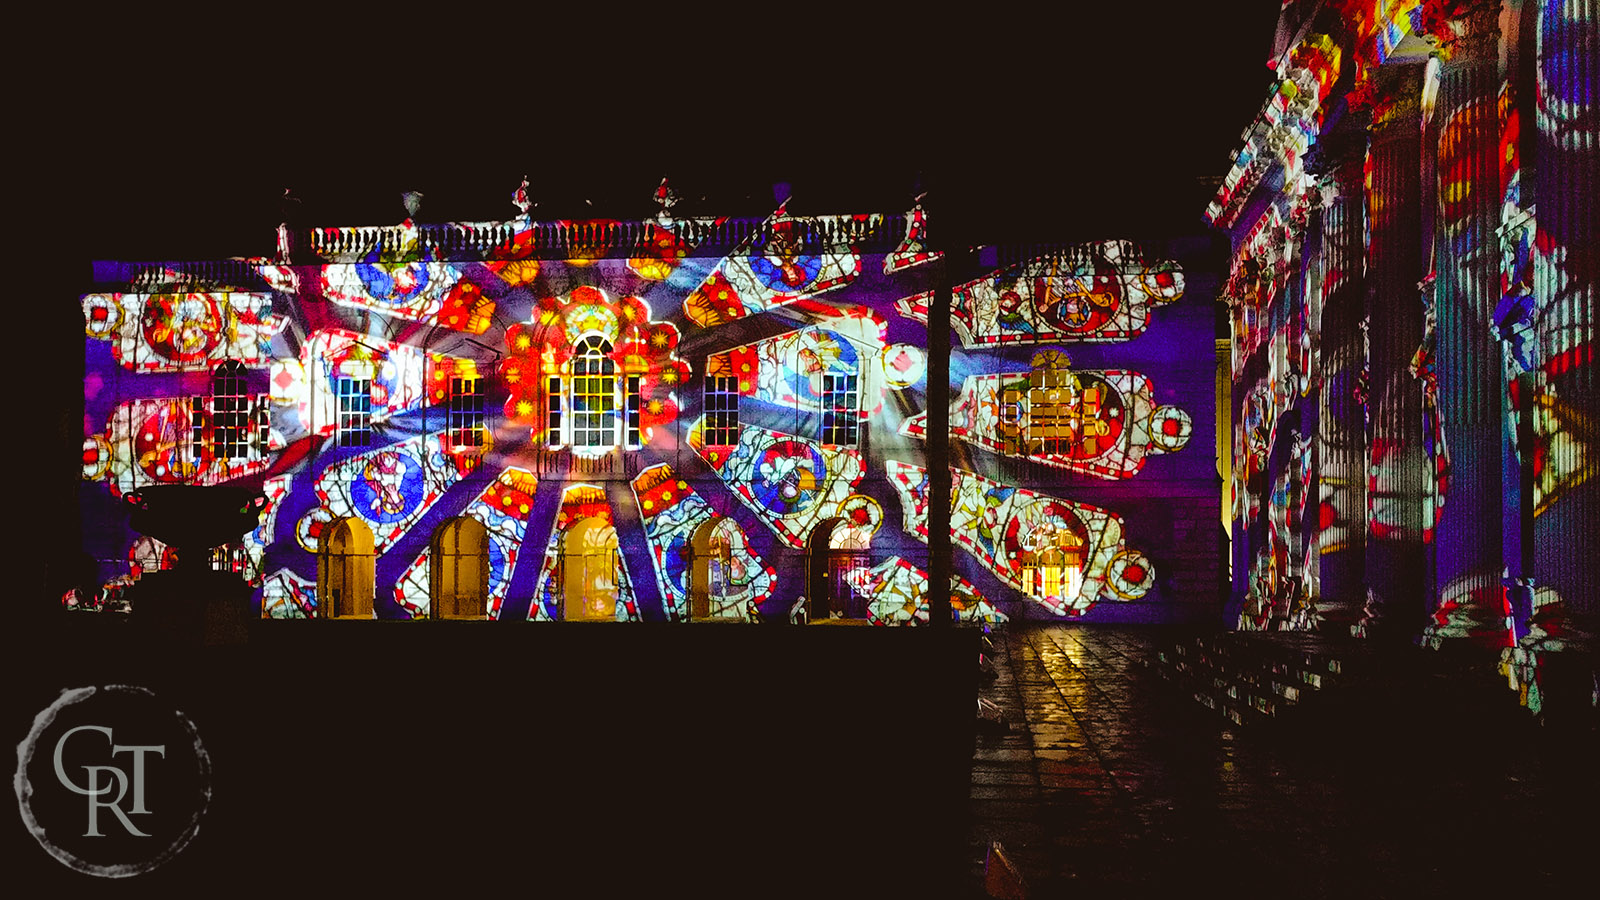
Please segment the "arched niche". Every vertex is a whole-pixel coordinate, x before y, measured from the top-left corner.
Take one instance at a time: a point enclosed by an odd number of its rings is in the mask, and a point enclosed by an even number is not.
[[[433,619],[482,619],[487,615],[489,559],[488,531],[481,522],[469,515],[444,521],[434,532],[430,546],[430,595],[429,617]]]
[[[563,590],[561,619],[568,621],[614,621],[619,589],[616,579],[618,546],[617,532],[610,523],[598,517],[587,517],[573,524],[566,532],[562,546]]]
[[[369,619],[374,617],[375,560],[372,532],[360,519],[342,518],[331,523],[318,553],[317,584],[317,597],[324,618],[344,618]]]
[[[735,558],[744,550],[744,535],[732,518],[716,516],[702,523],[696,530],[691,541],[692,552],[689,589],[691,619],[725,618],[744,620],[744,609],[724,599],[734,591]]]

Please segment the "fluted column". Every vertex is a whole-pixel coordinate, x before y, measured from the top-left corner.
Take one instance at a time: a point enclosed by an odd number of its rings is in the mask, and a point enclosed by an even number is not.
[[[1435,232],[1436,402],[1450,461],[1447,483],[1440,485],[1442,505],[1437,525],[1437,594],[1430,599],[1434,617],[1425,634],[1433,644],[1448,639],[1469,639],[1489,645],[1504,644],[1505,631],[1500,599],[1503,491],[1501,396],[1504,386],[1501,344],[1489,330],[1500,291],[1497,229],[1501,202],[1498,189],[1498,22],[1495,10],[1482,10],[1454,23],[1457,36],[1440,68],[1436,117],[1442,122],[1437,152],[1438,219]]]
[[[1317,548],[1320,565],[1320,594],[1318,605],[1328,631],[1346,632],[1358,619],[1365,592],[1364,567],[1366,524],[1366,448],[1363,412],[1354,390],[1364,362],[1360,322],[1363,316],[1363,211],[1362,158],[1359,152],[1332,166],[1323,179],[1324,204],[1321,213],[1320,272],[1323,301],[1320,362],[1316,388],[1318,395],[1317,451],[1319,468],[1316,501]]]
[[[1421,155],[1420,110],[1421,67],[1413,64],[1382,73],[1384,92],[1375,112],[1367,163],[1367,203],[1369,219],[1367,309],[1370,321],[1371,417],[1372,433],[1369,451],[1368,534],[1366,561],[1368,600],[1363,616],[1363,633],[1375,637],[1411,640],[1423,627],[1426,582],[1423,507],[1430,481],[1422,435],[1423,387],[1410,373],[1410,363],[1423,338],[1423,309],[1417,288],[1423,273],[1421,238]]]
[[[1600,531],[1600,477],[1595,476],[1600,448],[1595,429],[1600,398],[1596,396],[1594,311],[1600,235],[1596,229],[1600,135],[1596,109],[1600,101],[1600,0],[1542,0],[1537,31],[1537,240],[1534,292],[1539,310],[1537,367],[1534,375],[1533,422],[1540,451],[1535,462],[1534,575],[1540,586],[1555,589],[1578,627],[1595,632],[1600,577],[1595,538]]]

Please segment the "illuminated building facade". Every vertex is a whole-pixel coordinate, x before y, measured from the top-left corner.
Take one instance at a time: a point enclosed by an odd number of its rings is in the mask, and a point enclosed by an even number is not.
[[[1596,535],[1594,309],[1596,286],[1597,59],[1600,53],[1600,5],[1590,0],[1306,0],[1284,4],[1274,57],[1279,79],[1207,214],[1231,236],[1234,251],[1222,296],[1231,311],[1231,617],[1241,629],[1329,629],[1439,646],[1461,641],[1501,649],[1503,669],[1531,707],[1538,708],[1540,657],[1592,645],[1597,613]]]
[[[171,551],[129,530],[117,507],[147,484],[230,484],[258,487],[268,501],[258,530],[214,558],[252,581],[262,617],[653,621],[927,621],[929,463],[952,468],[952,610],[961,620],[1025,617],[1158,622],[1216,616],[1215,460],[1190,438],[1213,428],[1212,358],[1183,352],[1211,342],[1210,279],[1187,291],[1179,263],[1120,240],[979,258],[972,276],[952,280],[920,207],[895,215],[793,216],[782,206],[764,221],[674,217],[672,191],[663,183],[660,216],[642,221],[535,222],[523,188],[507,221],[281,230],[276,257],[199,263],[98,263],[97,290],[81,297],[87,335],[81,519],[100,582],[68,593],[73,608],[107,607],[143,573],[169,566]],[[942,278],[950,292],[955,353],[929,359],[926,309]],[[929,374],[950,381],[950,439],[930,452],[926,423]]]

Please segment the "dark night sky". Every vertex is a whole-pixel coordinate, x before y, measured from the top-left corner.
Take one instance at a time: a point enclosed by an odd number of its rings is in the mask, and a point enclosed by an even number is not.
[[[235,29],[147,22],[101,23],[70,61],[51,60],[61,90],[46,96],[47,140],[34,189],[58,224],[78,235],[70,255],[79,259],[180,259],[271,254],[283,187],[294,186],[303,225],[387,224],[401,219],[400,191],[423,191],[422,222],[509,217],[509,192],[528,173],[538,218],[649,215],[649,194],[664,173],[688,199],[678,211],[759,216],[770,211],[774,181],[792,185],[795,212],[846,212],[903,210],[916,190],[930,189],[928,205],[969,222],[978,240],[1134,237],[1194,230],[1212,189],[1197,179],[1221,177],[1241,132],[1265,98],[1277,0],[1159,4],[1118,3],[1088,15],[1073,5],[1003,17],[971,12],[913,24],[851,12],[842,30],[827,16],[797,17],[792,25],[703,13],[645,24],[607,9],[559,28],[529,13],[523,25],[414,20],[400,25],[269,23]]]

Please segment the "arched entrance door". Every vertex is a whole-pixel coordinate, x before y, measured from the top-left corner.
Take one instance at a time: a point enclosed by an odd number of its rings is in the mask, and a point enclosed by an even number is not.
[[[588,517],[577,522],[568,530],[563,543],[563,578],[562,619],[569,621],[615,621],[618,593],[616,578],[618,546],[617,532],[611,524],[597,517]]]
[[[813,531],[808,544],[809,567],[808,588],[808,620],[813,621],[830,618],[866,618],[866,601],[851,589],[848,578],[851,572],[870,566],[870,529],[853,527],[844,520],[836,518],[821,522]]]
[[[318,601],[324,618],[372,618],[375,576],[373,541],[370,529],[359,519],[343,518],[332,523],[321,546],[318,558]]]
[[[480,619],[486,616],[488,596],[488,535],[485,526],[475,518],[464,516],[447,520],[435,531],[431,545],[429,617],[436,619]]]

